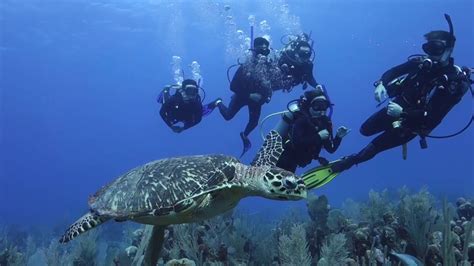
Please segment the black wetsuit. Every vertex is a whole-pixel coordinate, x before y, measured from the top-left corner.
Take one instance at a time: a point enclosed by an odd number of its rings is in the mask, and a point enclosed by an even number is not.
[[[391,117],[387,113],[387,107],[380,110],[367,119],[360,128],[361,135],[370,136],[378,133],[382,133],[372,140],[370,144],[358,153],[350,156],[337,165],[334,170],[344,170],[349,168],[354,164],[360,163],[369,160],[381,152],[404,144],[415,138],[418,134],[427,135],[437,126],[452,108],[458,103],[469,88],[471,82],[465,76],[461,78],[459,70],[453,63],[453,59],[444,67],[434,67],[429,71],[420,69],[421,59],[409,61],[393,68],[384,73],[381,80],[386,87],[389,97],[396,97],[392,100],[404,108],[400,118]],[[407,73],[407,76],[400,86],[386,86],[393,80]],[[401,121],[401,126],[396,128],[391,124],[396,121]],[[447,82],[444,76],[448,78]]]
[[[335,153],[341,142],[341,137],[333,137],[332,132],[332,121],[326,116],[316,118],[312,118],[307,114],[300,111],[293,113],[293,119],[286,115],[283,115],[282,119],[288,124],[288,132],[284,138],[284,151],[277,162],[277,166],[288,171],[295,172],[297,167],[304,167],[309,164],[314,159],[318,160],[322,148],[323,148],[330,153]],[[318,132],[325,129],[329,132],[329,138],[323,141],[318,133]]]
[[[225,120],[231,120],[239,111],[243,106],[248,106],[249,114],[249,120],[243,133],[247,136],[253,131],[258,124],[261,112],[261,108],[264,103],[268,102],[272,95],[272,91],[271,84],[260,79],[270,77],[260,77],[253,73],[244,65],[241,65],[237,70],[230,84],[230,88],[234,93],[228,107],[221,103],[218,106],[220,112]],[[260,101],[256,102],[249,98],[251,93],[257,93],[262,96]]]
[[[300,84],[304,84],[306,83],[315,88],[318,84],[314,77],[313,72],[313,62],[309,61],[299,64],[295,62],[288,58],[289,55],[283,54],[280,58],[278,65],[280,66],[282,73],[281,79],[276,87],[279,89],[288,90]],[[286,65],[288,67],[283,68],[282,65]]]
[[[163,119],[167,125],[171,128],[177,123],[182,122],[183,124],[183,130],[191,127],[199,123],[202,119],[203,106],[202,105],[200,95],[188,102],[183,100],[182,95],[178,92],[171,96],[166,89],[163,96],[163,102],[162,106],[160,110],[160,114]]]

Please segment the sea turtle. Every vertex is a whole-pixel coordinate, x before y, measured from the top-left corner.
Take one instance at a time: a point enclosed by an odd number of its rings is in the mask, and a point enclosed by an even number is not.
[[[151,162],[133,169],[123,175],[91,196],[89,200],[90,211],[80,218],[70,226],[60,240],[64,244],[81,234],[109,220],[123,221],[127,220],[162,227],[167,225],[196,222],[211,218],[235,207],[242,198],[249,196],[261,196],[265,198],[279,200],[298,200],[306,198],[306,188],[303,179],[292,173],[275,166],[276,162],[283,151],[282,138],[276,131],[271,131],[267,136],[262,147],[250,166],[242,164],[234,157],[223,155],[206,155],[182,157],[163,159]]]

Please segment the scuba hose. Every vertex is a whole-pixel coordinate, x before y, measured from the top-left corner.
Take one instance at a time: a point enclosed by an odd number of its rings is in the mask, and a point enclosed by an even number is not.
[[[331,120],[333,112],[334,107],[333,109],[334,103],[333,105],[330,99],[326,89],[324,85],[322,85],[320,86],[324,89],[322,90],[325,97],[329,103],[329,111],[328,116]]]
[[[259,129],[262,140],[265,140],[265,134],[263,132],[263,126],[266,121],[271,118],[275,116],[284,114],[288,112],[289,111],[279,111],[281,112],[276,112],[266,116],[266,117],[262,119],[262,120],[259,124]]]
[[[163,89],[159,94],[156,99],[157,103],[161,104],[163,103],[164,91]]]
[[[471,118],[467,124],[460,130],[454,133],[449,135],[439,136],[427,135],[423,137],[438,139],[442,139],[449,138],[459,135],[465,131],[470,127],[474,120],[474,114],[471,114]],[[474,80],[470,80],[471,84],[469,87],[473,101],[474,99],[474,91],[472,87],[472,84],[474,84]],[[474,69],[470,67],[470,71],[473,71]]]
[[[428,56],[424,54],[413,54],[409,56],[408,55],[407,61],[409,61],[414,60],[420,58],[424,58]]]
[[[312,49],[315,57],[314,49],[313,48],[314,44],[314,40],[311,38],[312,32],[311,30],[308,36],[308,40],[311,40],[310,45],[310,46]],[[314,61],[314,58],[313,59]]]
[[[199,88],[202,92],[203,96],[201,98],[201,103],[204,103],[204,101],[206,97],[206,93],[203,87],[199,86]]]
[[[198,87],[202,92],[203,96],[201,98],[201,103],[203,103],[206,97],[206,93],[203,87],[201,87],[201,79],[199,79],[197,83]]]
[[[285,43],[283,40],[283,38],[285,38],[291,36],[295,36],[292,34],[286,34],[284,35],[280,38],[280,40],[281,44],[285,46],[289,44],[291,41],[289,41]]]
[[[296,111],[296,109],[294,108],[290,108],[295,104],[299,105],[300,99],[295,99],[288,102],[287,106],[287,110],[273,113],[269,115],[268,115],[264,118],[262,120],[259,124],[259,128],[260,134],[263,140],[265,140],[265,136],[263,132],[263,126],[266,121],[271,118],[275,116],[284,114],[289,112],[292,113]],[[299,108],[297,105],[296,108]]]
[[[228,66],[227,73],[227,78],[229,83],[231,83],[230,76],[229,74],[232,69],[237,66],[241,65],[239,61],[239,59],[237,64],[234,64],[229,67]]]

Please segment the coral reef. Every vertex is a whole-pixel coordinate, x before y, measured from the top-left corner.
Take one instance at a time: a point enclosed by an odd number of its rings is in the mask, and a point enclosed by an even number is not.
[[[98,265],[97,261],[98,251],[98,246],[97,242],[100,231],[96,230],[94,231],[90,231],[85,233],[84,237],[82,237],[76,241],[76,244],[72,251],[71,256],[73,266],[93,266]]]
[[[35,245],[36,244],[32,243],[33,239],[29,236],[27,236],[22,232],[17,231],[16,229],[2,226],[0,228],[0,266],[9,265],[15,266],[16,265],[26,265],[29,257],[34,253]]]
[[[321,250],[321,258],[318,263],[318,265],[324,266],[341,265],[345,265],[349,253],[346,247],[346,238],[344,234],[340,233],[341,234],[333,234],[329,236],[327,242],[323,246]]]
[[[417,193],[410,195],[405,191],[400,191],[400,202],[398,208],[398,214],[400,222],[404,225],[409,238],[408,242],[413,244],[416,256],[420,257],[424,256],[428,247],[428,236],[436,223],[439,216],[435,208],[435,201],[433,196],[424,188]]]
[[[270,215],[250,214],[239,210],[229,212],[201,223],[166,226],[158,265],[386,265],[402,265],[406,263],[422,263],[427,266],[444,265],[474,265],[474,210],[471,199],[461,197],[451,203],[439,201],[424,188],[414,194],[402,187],[396,194],[392,191],[370,191],[366,202],[346,200],[341,208],[330,207],[328,197],[311,195],[308,199],[305,212],[299,208],[286,210],[284,217],[275,218]],[[141,226],[131,223],[123,223],[110,230],[93,230],[67,245],[60,245],[53,231],[48,234],[39,230],[28,232],[11,227],[0,227],[0,265],[28,265],[35,260],[40,265],[146,265],[146,248],[154,231],[153,226]]]
[[[290,235],[283,235],[279,237],[279,242],[278,247],[281,265],[299,265],[303,266],[307,265],[311,265],[312,259],[309,252],[308,245],[306,238],[306,233],[303,225],[295,224],[291,229]]]

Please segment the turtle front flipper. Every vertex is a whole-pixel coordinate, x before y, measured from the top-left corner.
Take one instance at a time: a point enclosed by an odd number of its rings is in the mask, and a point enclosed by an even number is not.
[[[79,235],[99,225],[110,219],[110,218],[97,215],[92,213],[93,212],[88,212],[69,227],[59,241],[61,242],[59,243],[66,243],[73,239]]]
[[[268,133],[262,146],[254,159],[251,164],[253,166],[275,166],[284,150],[281,135],[277,131],[273,130]]]

